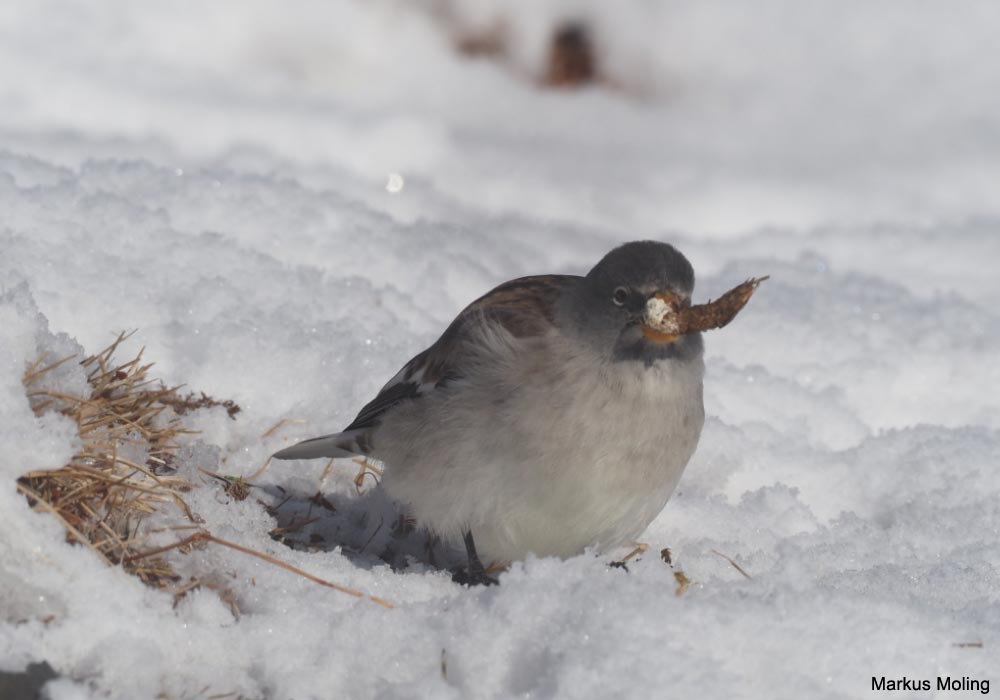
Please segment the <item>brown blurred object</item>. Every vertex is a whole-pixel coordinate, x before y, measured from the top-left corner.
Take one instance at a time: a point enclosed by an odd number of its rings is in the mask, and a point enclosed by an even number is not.
[[[594,82],[597,76],[593,45],[589,30],[582,22],[570,22],[555,28],[549,52],[547,69],[544,79],[546,85],[557,87],[577,87]]]
[[[446,32],[457,51],[468,57],[490,59],[502,64],[520,77],[544,88],[571,88],[600,83],[607,87],[618,87],[618,83],[602,73],[594,39],[594,27],[581,19],[565,19],[553,25],[548,32],[547,51],[540,57],[540,66],[533,55],[531,65],[522,62],[525,57],[516,50],[525,40],[516,23],[503,9],[503,5],[498,6],[492,16],[476,18],[461,9],[462,0],[423,0],[424,5],[434,19]]]
[[[506,29],[503,23],[497,22],[485,31],[474,33],[469,32],[460,34],[455,41],[457,49],[463,54],[470,56],[482,56],[494,58],[501,58],[506,55],[508,39]]]

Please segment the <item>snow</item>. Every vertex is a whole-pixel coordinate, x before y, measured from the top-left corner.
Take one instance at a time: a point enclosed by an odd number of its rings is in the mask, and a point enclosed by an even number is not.
[[[763,1],[745,7],[718,0],[613,3],[471,0],[461,3],[220,1],[214,3],[41,0],[0,8],[0,476],[0,672],[47,660],[62,678],[48,685],[50,698],[187,698],[234,692],[248,698],[405,697],[856,697],[872,693],[872,677],[1000,679],[1000,396],[1000,197],[1000,69],[994,59],[1000,7],[988,0]],[[376,556],[392,544],[392,510],[368,479],[357,496],[352,463],[276,463],[257,479],[252,498],[235,502],[195,468],[249,476],[276,450],[295,440],[338,430],[414,354],[433,341],[462,305],[507,278],[543,272],[583,272],[616,243],[649,237],[675,243],[697,270],[696,302],[714,298],[749,277],[771,275],[731,326],[707,334],[706,427],[677,493],[643,537],[651,549],[625,572],[592,555],[517,563],[494,588],[463,589],[419,559],[418,541],[397,543],[396,572]],[[94,353],[131,328],[122,357],[144,345],[155,376],[241,405],[235,421],[220,407],[184,416],[194,435],[179,453],[182,472],[200,483],[189,499],[213,535],[268,553],[314,575],[392,601],[392,610],[333,591],[234,550],[212,545],[173,559],[184,572],[212,576],[236,595],[239,616],[210,588],[175,600],[70,544],[51,515],[32,512],[13,484],[24,471],[58,468],[80,447],[74,424],[52,413],[35,418],[20,380],[36,357]],[[547,36],[566,17],[584,17],[593,27],[606,85],[574,92],[539,89]],[[308,552],[270,539],[280,488],[307,498],[321,489],[338,509],[308,527],[327,544]],[[463,56],[452,47],[457,34],[488,31],[501,22],[509,45],[506,61]],[[83,388],[83,372],[71,362],[45,381],[67,392]],[[692,584],[683,594],[658,552],[667,546]],[[302,419],[265,438],[261,435],[285,418]]]

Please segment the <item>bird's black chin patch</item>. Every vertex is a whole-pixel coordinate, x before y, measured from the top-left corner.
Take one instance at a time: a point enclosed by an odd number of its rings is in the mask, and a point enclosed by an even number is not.
[[[693,333],[682,336],[674,342],[658,342],[645,337],[639,325],[630,325],[623,330],[616,344],[613,355],[614,361],[631,361],[642,362],[648,366],[662,360],[681,360],[692,359],[698,356],[703,350],[703,341],[700,333]]]

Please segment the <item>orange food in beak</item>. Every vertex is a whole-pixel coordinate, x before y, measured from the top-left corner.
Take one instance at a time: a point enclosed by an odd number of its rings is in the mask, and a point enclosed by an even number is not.
[[[698,332],[724,327],[740,312],[761,282],[769,278],[765,276],[760,278],[752,278],[730,290],[716,300],[703,304],[691,306],[689,299],[683,299],[668,291],[661,291],[647,300],[641,325],[643,336],[655,342],[670,343],[689,333]]]
[[[644,324],[641,327],[644,337],[655,342],[666,343],[673,343],[681,337],[678,335],[668,334],[660,332]]]

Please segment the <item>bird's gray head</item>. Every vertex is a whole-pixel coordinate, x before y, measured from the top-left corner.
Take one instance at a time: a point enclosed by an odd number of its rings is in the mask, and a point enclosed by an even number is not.
[[[610,361],[643,361],[648,365],[662,359],[690,359],[700,356],[703,350],[702,334],[695,332],[678,336],[669,336],[654,332],[642,325],[648,302],[657,295],[674,300],[681,306],[689,306],[694,285],[694,270],[686,258],[671,245],[653,241],[639,241],[625,244],[611,251],[570,291],[560,300],[559,312],[566,330],[573,333]]]

